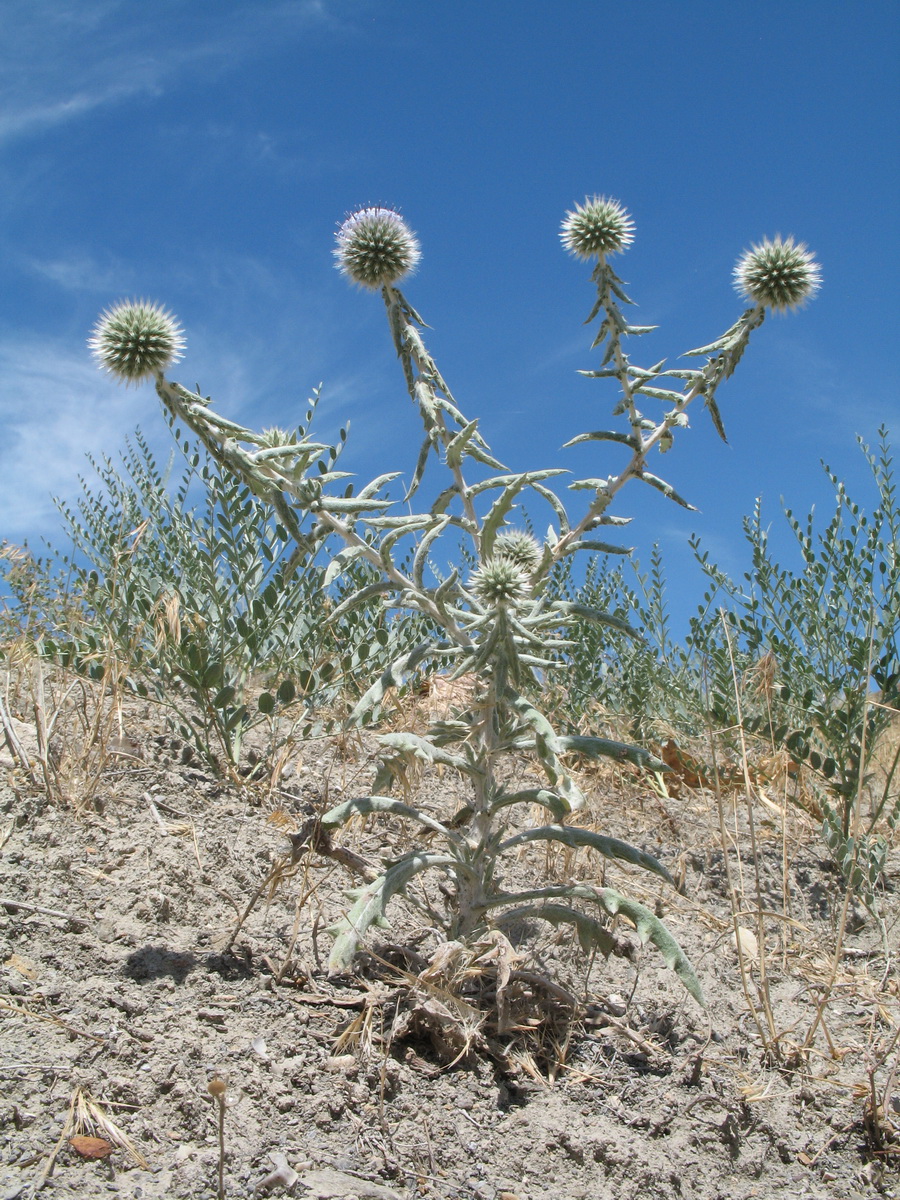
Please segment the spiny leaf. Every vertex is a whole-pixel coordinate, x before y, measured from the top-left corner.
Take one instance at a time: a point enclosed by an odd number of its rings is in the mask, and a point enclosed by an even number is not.
[[[578,618],[592,623],[606,626],[624,634],[639,642],[643,641],[641,634],[622,619],[598,609],[577,602],[563,601],[556,601],[552,607],[566,617]]]
[[[643,469],[637,476],[637,477],[665,495],[665,496],[681,506],[693,512],[699,511],[697,509],[677,493],[673,486],[655,475]]]
[[[555,825],[528,829],[504,841],[498,848],[498,853],[534,841],[555,841],[574,849],[581,848],[594,849],[607,858],[629,862],[659,876],[674,885],[674,881],[668,871],[656,858],[625,842],[576,826]]]
[[[381,702],[389,689],[402,686],[408,673],[412,672],[427,656],[433,646],[433,642],[427,641],[420,644],[408,653],[402,656],[389,666],[361,698],[347,720],[352,724],[359,723],[365,714]]]
[[[690,993],[705,1008],[705,1002],[700,984],[689,960],[674,937],[659,918],[643,905],[624,896],[612,889],[604,888],[599,890],[599,902],[610,915],[623,914],[634,924],[642,943],[650,942],[659,950],[667,964],[676,974]]]
[[[321,826],[327,829],[336,828],[344,824],[355,815],[364,815],[372,813],[386,813],[414,820],[431,830],[451,838],[453,834],[442,824],[427,814],[394,798],[375,795],[350,799],[336,806],[321,817]]]
[[[383,734],[379,738],[379,743],[397,752],[410,755],[430,763],[448,766],[470,775],[481,775],[483,772],[467,759],[453,754],[435,745],[425,737],[405,732]]]
[[[573,735],[557,737],[557,749],[561,752],[567,751],[580,754],[590,758],[608,757],[620,761],[627,761],[636,766],[655,772],[663,772],[671,769],[663,762],[642,747],[603,738]]]
[[[545,788],[527,789],[513,793],[501,792],[494,800],[491,806],[491,811],[495,812],[519,803],[534,803],[546,808],[561,820],[570,812],[570,806],[555,793]]]
[[[523,489],[540,483],[549,478],[565,473],[565,470],[553,470],[525,472],[513,478],[501,495],[494,503],[484,522],[481,533],[481,552],[484,557],[490,556],[495,538],[505,519],[516,497]]]
[[[383,926],[387,924],[385,910],[392,897],[403,890],[415,875],[432,867],[452,866],[455,860],[449,856],[437,854],[412,853],[392,865],[380,876],[357,893],[357,898],[350,911],[329,930],[336,938],[329,960],[329,973],[337,973],[350,967],[361,940],[373,924]]]
[[[568,448],[581,443],[591,441],[597,441],[612,442],[625,445],[634,450],[640,450],[640,440],[636,436],[612,431],[600,430],[580,434],[563,444],[563,448]]]
[[[597,950],[605,957],[609,957],[615,947],[615,941],[609,932],[600,922],[586,914],[564,905],[544,904],[542,905],[525,905],[503,912],[497,919],[497,924],[507,924],[525,919],[536,919],[543,920],[557,927],[562,924],[570,924],[575,927],[582,950],[587,955]]]

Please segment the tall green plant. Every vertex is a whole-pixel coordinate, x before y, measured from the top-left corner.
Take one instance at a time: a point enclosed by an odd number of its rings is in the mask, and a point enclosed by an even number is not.
[[[610,552],[619,548],[593,536],[596,530],[622,523],[606,511],[626,482],[641,481],[682,506],[688,503],[647,466],[652,450],[669,451],[693,401],[700,397],[724,437],[715,393],[732,372],[768,308],[794,308],[819,288],[819,268],[805,247],[781,239],[754,247],[737,263],[736,283],[751,305],[720,338],[690,353],[705,361],[696,368],[637,367],[625,352],[630,340],[648,331],[623,315],[629,300],[609,259],[633,240],[633,221],[619,202],[596,196],[566,215],[561,236],[565,250],[592,263],[597,298],[588,320],[601,319],[593,345],[602,352],[600,367],[584,374],[616,381],[622,396],[612,412],[624,418],[625,432],[597,429],[569,442],[614,442],[629,452],[617,475],[576,480],[568,486],[588,501],[573,519],[553,483],[563,472],[552,468],[510,473],[493,455],[475,420],[465,417],[422,339],[423,320],[396,285],[420,261],[419,243],[397,212],[380,207],[353,212],[338,231],[336,263],[352,282],[380,292],[406,384],[423,424],[424,439],[404,501],[411,502],[433,457],[446,472],[446,486],[428,507],[398,515],[385,492],[398,473],[381,475],[357,493],[335,490],[341,474],[313,468],[329,448],[305,438],[279,444],[214,413],[208,400],[167,379],[163,371],[183,352],[183,332],[168,312],[145,304],[123,304],[103,314],[90,343],[101,365],[126,382],[151,377],[170,416],[188,425],[215,457],[260,497],[297,515],[288,529],[307,550],[334,536],[344,544],[327,571],[329,581],[360,561],[376,569],[378,579],[347,598],[338,613],[382,595],[417,613],[439,631],[382,672],[354,708],[350,721],[363,724],[385,695],[427,656],[457,677],[473,676],[473,702],[423,733],[380,733],[384,759],[371,795],[349,799],[320,818],[326,836],[357,814],[384,812],[404,816],[429,835],[430,845],[409,850],[352,897],[352,907],[335,928],[332,969],[347,967],[370,926],[384,922],[388,902],[424,870],[438,870],[453,882],[445,925],[449,936],[469,942],[493,926],[528,917],[574,926],[582,945],[609,955],[618,945],[603,918],[622,914],[633,922],[642,941],[652,941],[695,998],[703,996],[695,972],[670,932],[650,910],[615,890],[579,884],[506,890],[503,873],[507,853],[533,841],[591,849],[672,882],[666,866],[633,845],[565,823],[585,801],[570,766],[573,757],[608,757],[659,770],[664,766],[639,747],[591,736],[560,735],[531,697],[534,680],[554,667],[572,618],[625,630],[613,615],[552,597],[547,584],[557,565],[579,551]],[[388,795],[391,784],[423,760],[459,774],[468,788],[469,806],[451,825]],[[553,523],[542,543],[506,524],[515,505],[528,495],[549,505]],[[438,540],[451,534],[468,542],[473,569],[458,568],[439,580],[429,565]],[[529,756],[545,780],[542,787],[519,789],[504,766]],[[547,809],[552,823],[513,831],[512,815],[535,803]],[[305,514],[315,518],[310,532],[299,531]],[[408,567],[399,556],[412,544]]]
[[[882,428],[875,453],[860,440],[879,499],[869,514],[849,496],[842,481],[826,466],[835,497],[832,516],[823,527],[812,510],[802,519],[784,510],[800,558],[797,566],[782,566],[772,548],[760,501],[743,527],[751,552],[751,566],[740,581],[732,581],[694,541],[697,558],[714,588],[706,602],[720,601],[742,665],[748,669],[764,660],[769,673],[745,716],[745,726],[773,744],[784,747],[796,764],[810,768],[823,787],[823,836],[850,884],[870,900],[888,850],[877,828],[882,817],[894,828],[900,819],[900,795],[889,779],[854,829],[854,814],[865,785],[871,754],[900,702],[900,515],[888,431]],[[696,619],[692,623],[691,646],[708,660],[713,687],[712,702],[724,724],[734,719],[730,696],[730,657],[719,623]]]
[[[98,483],[82,482],[82,497],[73,505],[59,505],[74,550],[55,559],[55,578],[64,572],[79,603],[60,616],[44,594],[55,595],[53,587],[29,591],[30,604],[41,603],[40,643],[44,654],[68,667],[96,675],[108,670],[113,656],[123,665],[132,689],[163,704],[175,729],[210,765],[232,769],[239,764],[245,733],[285,707],[301,701],[308,715],[300,721],[308,733],[324,723],[313,714],[339,708],[345,696],[360,695],[356,684],[362,664],[393,660],[414,633],[404,621],[392,622],[379,602],[350,612],[330,624],[323,623],[323,604],[339,607],[349,584],[354,591],[372,579],[361,565],[324,600],[324,568],[289,537],[274,508],[175,429],[185,465],[178,479],[171,480],[172,463],[162,470],[139,430],[118,460],[91,460]]]
[[[583,619],[574,619],[570,627],[571,648],[561,654],[566,671],[560,674],[559,710],[567,722],[576,725],[602,717],[642,744],[672,727],[684,732],[697,733],[702,726],[701,683],[699,666],[673,634],[669,614],[664,564],[659,545],[654,545],[646,570],[636,559],[624,564],[603,556],[592,557],[581,581],[564,563],[550,585],[561,596],[588,608],[608,610],[641,634],[639,640],[611,629],[602,629]]]

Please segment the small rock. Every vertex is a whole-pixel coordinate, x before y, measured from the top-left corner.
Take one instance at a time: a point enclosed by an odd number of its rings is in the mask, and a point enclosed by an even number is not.
[[[755,934],[749,929],[740,925],[737,929],[736,935],[732,934],[732,940],[745,958],[755,961],[759,961],[759,949],[758,940]]]
[[[347,1075],[357,1074],[358,1064],[356,1057],[350,1053],[346,1055],[330,1056],[325,1060],[325,1064],[329,1070],[340,1072]]]
[[[403,1200],[400,1193],[376,1183],[361,1179],[331,1168],[322,1168],[301,1174],[299,1182],[310,1194],[302,1193],[307,1200],[348,1200],[348,1196],[355,1196],[360,1200]]]

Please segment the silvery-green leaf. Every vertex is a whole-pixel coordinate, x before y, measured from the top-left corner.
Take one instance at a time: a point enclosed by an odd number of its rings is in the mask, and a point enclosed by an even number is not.
[[[334,581],[350,564],[361,556],[365,552],[359,547],[350,547],[336,553],[326,569],[323,579],[323,588],[328,588]]]
[[[348,719],[350,723],[358,723],[366,713],[379,704],[390,688],[402,686],[408,673],[412,672],[427,656],[433,647],[433,642],[427,641],[420,644],[388,667],[357,703]]]
[[[383,511],[392,506],[393,501],[372,499],[364,500],[357,498],[350,498],[327,496],[322,496],[318,503],[317,508],[324,511],[339,514],[358,514],[371,511]]]
[[[577,436],[564,443],[562,448],[568,448],[581,443],[592,441],[612,442],[625,445],[634,450],[640,449],[640,440],[632,435],[614,431],[599,430],[584,433]]]
[[[594,528],[605,525],[617,527],[623,527],[631,523],[634,518],[628,517],[616,516],[604,513],[599,515],[592,519],[589,528]]]
[[[610,288],[616,297],[623,303],[633,305],[635,302],[626,295],[621,285],[622,281],[610,270],[610,275],[609,284]]]
[[[395,589],[396,585],[386,580],[381,580],[365,586],[344,599],[337,607],[327,614],[327,621],[333,623],[341,618],[348,612],[378,595]]]
[[[712,343],[695,349],[684,352],[684,356],[708,356],[720,351],[726,347],[730,340],[729,336],[726,334]]]
[[[389,472],[379,476],[364,487],[358,494],[358,499],[367,499],[373,496],[383,487],[397,478],[403,473],[400,472]]]
[[[508,924],[525,919],[537,919],[545,921],[557,927],[561,924],[570,924],[575,927],[582,951],[587,955],[597,950],[605,957],[609,957],[615,947],[615,940],[606,928],[594,918],[567,906],[552,904],[525,905],[505,911],[494,920],[496,924]]]
[[[725,349],[734,341],[735,337],[745,330],[748,316],[755,313],[755,309],[747,309],[742,315],[721,337],[708,345],[684,352],[684,356],[708,356]]]
[[[429,429],[433,426],[436,414],[436,408],[434,388],[430,383],[420,377],[416,382],[414,388],[414,397],[419,406],[425,425]]]
[[[645,369],[629,363],[628,368],[628,373],[635,378],[646,380],[657,377],[664,372],[662,370],[665,364],[665,358],[652,367]]]
[[[510,469],[487,452],[482,445],[475,443],[474,439],[469,444],[467,451],[469,457],[491,469],[506,472]]]
[[[594,349],[601,345],[612,331],[612,326],[607,316],[601,324],[595,337],[591,345],[591,349]],[[612,358],[612,353],[608,352],[603,360],[603,365]]]
[[[550,669],[559,665],[558,659],[553,658],[541,657],[524,652],[520,652],[518,656],[519,663],[525,666],[542,670],[546,669]]]
[[[653,856],[621,840],[575,826],[554,825],[528,829],[504,841],[498,848],[498,853],[532,841],[555,841],[570,847],[594,849],[606,858],[624,861],[657,875],[674,885],[674,881],[666,868]]]
[[[417,357],[424,358],[429,358],[428,354],[421,337],[416,329],[409,325],[403,330],[407,345]]]
[[[450,441],[447,445],[445,451],[446,465],[452,469],[459,466],[464,455],[467,451],[467,444],[478,429],[478,419],[467,423]]]
[[[508,690],[507,699],[511,706],[535,734],[532,746],[540,761],[551,784],[570,811],[576,811],[585,805],[584,796],[562,764],[559,759],[559,739],[551,724],[543,714],[521,694]]]
[[[583,323],[585,325],[589,324],[594,320],[601,310],[603,306],[603,301],[602,298],[596,301],[592,308],[590,313]]]
[[[365,523],[373,528],[389,530],[402,530],[406,532],[411,532],[428,527],[434,518],[429,514],[408,514],[401,516],[378,517],[367,518]]]
[[[560,526],[560,535],[567,533],[570,527],[569,520],[564,506],[555,492],[539,483],[532,482],[531,488],[539,495],[552,507],[557,516]],[[556,535],[553,533],[554,540]]]
[[[489,557],[492,552],[494,540],[516,498],[523,489],[540,483],[549,478],[566,473],[564,469],[551,469],[539,471],[526,472],[514,477],[492,506],[490,511],[484,522],[481,532],[481,552],[484,557]]]
[[[636,766],[655,772],[664,772],[670,770],[667,765],[644,748],[604,738],[571,735],[556,737],[556,748],[561,753],[567,752],[580,754],[590,758],[608,757],[620,761],[627,761]]]
[[[403,890],[415,875],[432,867],[453,866],[456,860],[446,855],[413,853],[395,863],[383,874],[360,891],[356,900],[349,912],[328,931],[336,935],[329,961],[329,973],[336,973],[350,967],[361,940],[372,925],[383,926],[387,924],[385,913],[386,907],[394,895]]]
[[[442,607],[457,589],[458,581],[458,571],[454,568],[448,578],[442,582],[434,592],[434,599],[435,603]]]
[[[432,515],[439,515],[444,513],[448,506],[455,497],[459,495],[459,489],[455,481],[440,493],[434,502],[431,508]]]
[[[642,943],[651,942],[661,953],[668,966],[674,971],[689,992],[701,1006],[706,1006],[699,981],[689,960],[674,937],[659,918],[644,906],[608,888],[599,889],[600,904],[611,915],[624,914],[634,925]]]
[[[576,602],[558,601],[551,607],[565,617],[575,617],[593,623],[613,628],[639,642],[644,640],[640,633],[622,619],[600,610]]]
[[[677,493],[673,487],[665,481],[644,469],[637,477],[645,482],[649,485],[662,493],[668,498],[690,511],[698,511],[697,509]]]
[[[408,502],[416,493],[420,484],[427,465],[427,461],[433,445],[432,439],[430,433],[426,438],[420,450],[419,454],[409,487],[404,497],[404,502]]]
[[[610,482],[609,476],[605,479],[595,478],[588,478],[574,481],[568,485],[571,490],[588,490],[602,493],[608,490]]]
[[[433,543],[444,531],[450,522],[450,518],[446,515],[435,520],[431,528],[426,531],[416,551],[413,564],[413,579],[417,587],[424,588],[423,576],[429,549]]]
[[[693,382],[702,377],[702,371],[697,369],[677,368],[671,368],[665,371],[659,373],[662,376],[680,379],[689,382]]]
[[[516,473],[507,473],[489,478],[478,482],[470,487],[470,494],[474,496],[490,490],[515,488],[518,492],[524,487],[551,477],[565,473],[565,469],[549,469],[540,471]]]
[[[379,743],[395,751],[410,754],[423,761],[447,766],[470,775],[480,775],[484,773],[464,757],[454,755],[435,745],[425,737],[407,732],[381,734],[378,739]]]
[[[710,414],[715,430],[723,441],[727,443],[727,439],[720,411],[716,402],[712,394],[705,394],[703,398],[704,403]]]
[[[421,316],[403,294],[399,288],[392,286],[386,289],[389,294],[389,307],[396,306],[414,322],[422,328],[430,328]]]
[[[705,1008],[705,1003],[699,981],[688,959],[675,939],[660,919],[644,906],[623,896],[612,888],[595,888],[581,884],[569,885],[557,885],[509,894],[498,894],[489,898],[485,906],[492,909],[512,904],[558,898],[572,900],[576,899],[599,905],[610,917],[621,913],[633,923],[643,944],[650,942],[661,952],[667,965],[673,969],[691,995]]]
[[[334,807],[321,817],[322,828],[333,829],[341,826],[354,816],[375,813],[385,813],[414,820],[427,828],[450,838],[454,836],[444,825],[419,810],[391,797],[373,795],[348,800]]]
[[[500,793],[494,800],[491,806],[492,812],[521,803],[534,803],[546,808],[556,817],[560,819],[568,815],[570,808],[555,792],[541,788],[534,788],[512,793]]]
[[[604,554],[629,555],[633,552],[634,548],[590,539],[583,539],[571,544],[566,551],[566,556],[582,550],[586,550]]]
[[[317,482],[324,488],[342,480],[354,477],[352,472],[338,471],[328,471],[317,475]]]
[[[646,386],[639,386],[635,391],[649,397],[673,403],[681,403],[685,398],[684,394],[672,390]]]

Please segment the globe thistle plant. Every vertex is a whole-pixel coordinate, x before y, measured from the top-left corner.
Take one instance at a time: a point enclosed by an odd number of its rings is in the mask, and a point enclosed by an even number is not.
[[[565,249],[577,258],[589,259],[623,251],[632,243],[634,235],[634,222],[627,210],[616,200],[603,196],[595,196],[586,199],[583,205],[576,205],[575,209],[566,213],[560,236]]]
[[[821,268],[805,244],[795,242],[791,236],[784,240],[780,236],[754,245],[740,257],[734,269],[734,281],[737,292],[753,303],[776,311],[787,311],[802,306],[817,293],[821,285]]]
[[[176,319],[163,307],[142,300],[123,302],[104,312],[96,324],[88,344],[100,367],[128,385],[157,375],[182,358],[185,345],[183,331]]]
[[[568,882],[510,892],[503,890],[503,856],[529,842],[557,843],[629,863],[671,884],[671,874],[658,859],[630,844],[566,821],[584,802],[570,759],[609,757],[642,770],[667,770],[648,750],[597,736],[560,734],[539,706],[547,674],[565,662],[566,632],[576,620],[639,636],[614,615],[552,597],[550,573],[576,552],[627,553],[627,548],[597,539],[597,529],[627,523],[606,513],[613,498],[631,480],[642,482],[679,504],[691,506],[648,467],[652,449],[671,450],[676,434],[688,426],[688,406],[700,398],[724,437],[715,390],[734,370],[767,308],[796,308],[819,287],[819,269],[805,248],[789,240],[755,246],[739,263],[735,279],[754,305],[712,343],[687,353],[705,360],[700,366],[637,366],[624,343],[652,328],[628,324],[621,307],[631,302],[606,257],[626,249],[633,239],[634,222],[619,201],[596,195],[565,215],[561,243],[576,258],[591,260],[596,299],[588,320],[601,319],[593,344],[603,355],[597,369],[582,374],[619,384],[613,415],[622,417],[625,428],[581,433],[569,443],[604,442],[625,448],[629,456],[618,473],[573,480],[569,489],[588,498],[579,516],[571,516],[554,481],[558,468],[512,472],[493,456],[475,421],[464,416],[423,340],[425,323],[395,284],[419,263],[419,242],[396,211],[378,206],[351,213],[337,231],[336,265],[354,284],[381,291],[408,393],[418,409],[425,435],[400,512],[384,492],[400,472],[384,473],[355,493],[332,467],[338,451],[312,442],[304,429],[288,442],[279,430],[260,435],[215,414],[207,399],[165,379],[160,371],[181,349],[180,331],[161,310],[142,307],[142,326],[130,307],[104,315],[91,343],[102,365],[131,380],[156,371],[157,392],[173,418],[188,424],[221,463],[274,506],[285,529],[311,553],[339,540],[323,581],[327,589],[354,564],[373,569],[375,579],[346,593],[328,614],[332,622],[377,596],[416,612],[435,633],[391,663],[361,696],[348,721],[369,724],[386,694],[427,661],[473,681],[472,698],[448,720],[438,720],[424,732],[379,732],[383,758],[370,795],[349,799],[315,819],[311,846],[330,854],[332,836],[355,815],[391,814],[427,829],[430,841],[394,859],[350,895],[351,908],[333,929],[332,970],[347,970],[369,929],[386,923],[386,906],[421,872],[435,870],[448,877],[446,911],[431,914],[450,938],[470,944],[512,922],[535,920],[573,927],[584,949],[627,954],[606,918],[628,917],[642,942],[653,943],[693,996],[703,1003],[699,981],[682,950],[652,909],[608,887]],[[449,824],[388,794],[398,781],[410,785],[423,762],[460,775],[469,801]],[[524,494],[552,511],[543,545],[508,523]],[[409,503],[433,458],[449,478],[433,502],[418,511]],[[432,564],[447,531],[451,541],[475,566],[467,580]],[[518,787],[507,764],[527,756],[542,785]],[[552,823],[533,827],[525,815],[535,804],[548,810]],[[133,332],[155,322],[168,332],[168,338]],[[307,516],[312,532],[299,532]]]
[[[364,288],[375,289],[395,283],[415,269],[421,257],[419,242],[399,213],[392,209],[383,207],[366,207],[353,212],[341,223],[336,236],[337,244],[334,253],[339,269],[351,280]]]

